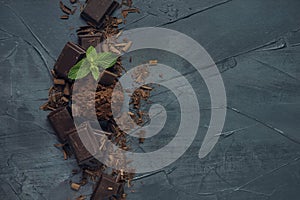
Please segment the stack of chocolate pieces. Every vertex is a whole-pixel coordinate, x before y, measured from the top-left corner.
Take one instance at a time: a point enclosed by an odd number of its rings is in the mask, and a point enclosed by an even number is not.
[[[120,4],[115,1],[111,0],[88,0],[80,16],[87,21],[88,25],[80,28],[77,32],[79,45],[69,41],[64,47],[59,56],[54,66],[53,72],[54,80],[54,84],[62,89],[56,92],[60,94],[59,99],[65,98],[63,103],[59,104],[55,103],[56,107],[51,107],[53,111],[48,116],[49,121],[55,131],[57,136],[62,143],[67,144],[73,152],[80,167],[89,166],[95,163],[95,159],[101,146],[103,147],[102,143],[107,142],[107,137],[104,132],[98,133],[100,132],[95,133],[88,122],[84,122],[76,129],[69,105],[71,101],[71,95],[72,81],[68,78],[68,74],[71,68],[82,59],[85,57],[86,51],[91,45],[95,47],[102,42],[104,38],[102,30],[106,17],[112,14]],[[116,180],[113,176],[102,174],[91,198],[93,200],[116,199],[120,199],[124,192],[124,183]],[[99,83],[104,86],[108,86],[114,84],[118,76],[111,71],[105,70],[101,75]],[[96,162],[100,167],[102,164]],[[47,106],[51,105],[48,102]],[[60,3],[61,7],[62,9],[62,3]]]
[[[58,138],[64,143],[68,143],[71,147],[76,157],[77,161],[79,165],[88,165],[90,161],[94,159],[94,155],[96,155],[98,151],[100,146],[95,137],[94,133],[90,127],[89,123],[85,122],[83,123],[76,129],[73,119],[71,116],[69,107],[64,107],[51,112],[48,116],[49,121],[56,133]],[[88,149],[85,148],[88,147]]]

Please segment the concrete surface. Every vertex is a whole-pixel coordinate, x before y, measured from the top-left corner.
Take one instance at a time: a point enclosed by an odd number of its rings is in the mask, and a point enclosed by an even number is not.
[[[188,35],[203,45],[216,62],[224,80],[227,95],[228,105],[224,134],[210,154],[204,159],[198,159],[198,151],[210,119],[209,100],[205,85],[199,76],[191,71],[189,64],[169,54],[164,54],[159,60],[185,73],[187,78],[192,84],[199,96],[202,117],[199,132],[193,144],[183,156],[165,170],[176,169],[168,174],[162,172],[136,182],[133,187],[127,190],[129,200],[152,200],[157,199],[200,200],[298,200],[300,196],[300,100],[300,1],[296,0],[166,0],[135,0],[134,4],[141,9],[141,14],[130,14],[124,29],[148,26],[159,26],[179,31]],[[64,162],[62,153],[52,145],[58,142],[46,119],[47,113],[39,110],[39,106],[46,101],[48,88],[52,83],[47,69],[52,68],[56,58],[67,41],[76,41],[75,29],[84,23],[79,17],[79,12],[65,21],[59,19],[61,12],[58,5],[58,1],[34,0],[0,0],[0,79],[1,83],[0,104],[1,108],[0,113],[0,199],[9,200],[36,200],[40,199],[59,200],[73,199],[81,194],[91,194],[91,185],[85,187],[77,193],[69,190],[69,180],[75,180],[70,171],[77,167],[74,157]],[[145,146],[162,145],[170,139],[171,134],[161,138],[146,140]],[[176,103],[173,103],[174,111],[170,117],[171,121],[167,128],[169,132],[176,129]],[[150,55],[142,51],[135,62],[148,60]],[[171,102],[173,98],[165,98],[164,93],[159,98]]]

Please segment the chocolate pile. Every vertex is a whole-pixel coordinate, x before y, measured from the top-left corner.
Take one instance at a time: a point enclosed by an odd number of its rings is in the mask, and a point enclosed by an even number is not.
[[[74,154],[82,174],[80,183],[69,183],[72,189],[77,191],[90,180],[94,181],[96,186],[90,199],[94,200],[115,199],[126,199],[124,191],[125,182],[129,185],[134,175],[133,173],[127,173],[122,170],[114,170],[113,168],[109,174],[106,166],[98,161],[95,157],[101,150],[106,148],[106,144],[109,140],[119,147],[125,150],[131,149],[127,146],[126,135],[116,124],[113,118],[111,109],[112,97],[112,91],[123,72],[122,64],[120,58],[114,66],[102,72],[95,92],[88,90],[89,84],[81,90],[75,92],[79,93],[76,103],[83,104],[92,107],[96,110],[97,119],[102,125],[103,131],[94,129],[89,122],[84,122],[76,129],[74,122],[75,115],[79,115],[87,118],[90,113],[72,113],[76,108],[71,109],[72,97],[72,91],[74,82],[68,78],[68,73],[73,66],[86,56],[86,50],[91,46],[96,47],[97,51],[101,52],[110,51],[119,54],[120,48],[125,51],[131,46],[130,42],[118,45],[118,47],[110,46],[106,44],[100,45],[98,44],[111,37],[120,34],[117,26],[126,20],[111,17],[111,15],[117,8],[125,5],[126,9],[121,10],[124,18],[131,12],[139,12],[138,9],[132,7],[132,0],[123,0],[121,6],[118,2],[111,0],[88,0],[85,6],[81,6],[81,17],[86,20],[87,26],[81,27],[77,30],[78,44],[67,42],[56,62],[52,71],[54,85],[50,88],[48,102],[40,107],[43,110],[48,110],[53,111],[48,115],[48,119],[61,143],[55,146],[62,148],[65,160]],[[136,109],[139,109],[140,99],[145,99],[149,97],[149,92],[151,88],[147,87],[139,90],[133,95],[133,103]],[[69,8],[60,1],[60,7],[64,14],[60,19],[67,19],[77,10]],[[142,124],[142,112],[137,112],[136,123]],[[117,101],[123,102],[123,93],[117,94]],[[86,196],[79,196],[77,200],[85,200]],[[85,78],[87,82],[93,77],[89,76]],[[74,169],[73,174],[80,173]],[[76,3],[76,0],[71,0],[70,3]],[[89,150],[86,149],[86,143],[89,147]],[[132,119],[136,115],[132,113]],[[110,162],[121,162],[113,160]]]

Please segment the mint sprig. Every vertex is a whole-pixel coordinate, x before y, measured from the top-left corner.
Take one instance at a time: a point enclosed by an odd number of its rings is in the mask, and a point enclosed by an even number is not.
[[[68,78],[74,80],[81,79],[85,77],[91,72],[95,80],[98,80],[100,73],[101,68],[103,69],[107,69],[115,65],[119,56],[110,52],[107,52],[97,53],[96,49],[92,46],[87,49],[86,54],[86,58],[84,58],[71,68],[68,74]]]

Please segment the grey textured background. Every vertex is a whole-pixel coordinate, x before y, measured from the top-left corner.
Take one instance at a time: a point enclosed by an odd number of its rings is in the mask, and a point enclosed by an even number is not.
[[[191,66],[171,55],[165,54],[159,59],[185,73],[187,78],[193,85],[199,96],[202,117],[198,135],[193,144],[181,158],[166,169],[176,168],[171,174],[160,173],[137,182],[127,191],[129,200],[177,199],[182,200],[260,200],[264,199],[279,200],[296,200],[300,198],[300,67],[300,0],[294,0],[176,0],[134,0],[135,5],[141,9],[141,14],[130,14],[125,29],[147,26],[160,26],[176,30],[186,34],[202,44],[217,63],[224,80],[228,101],[228,109],[224,133],[228,137],[222,137],[209,156],[201,160],[198,157],[198,152],[210,115],[208,95],[202,80],[197,74],[189,73]],[[89,194],[91,185],[85,187],[76,193],[69,189],[69,180],[79,179],[70,173],[77,166],[74,158],[64,161],[62,153],[52,145],[58,142],[46,119],[47,113],[39,110],[39,106],[45,102],[51,81],[47,68],[51,69],[61,50],[67,41],[76,41],[75,31],[72,27],[76,28],[85,23],[79,17],[79,11],[67,21],[59,20],[61,13],[57,1],[35,0],[0,0],[0,79],[1,83],[0,108],[0,199],[9,200],[19,199],[24,200],[49,199],[64,200],[78,196],[82,193]],[[135,62],[148,60],[151,54],[141,53]],[[159,146],[165,142],[161,138],[155,143],[155,139],[146,141],[145,148],[149,143]],[[174,111],[170,117],[176,121],[178,113]],[[163,98],[163,93],[161,99],[168,102],[173,99]],[[167,128],[172,129],[172,119]],[[172,134],[164,137],[167,142]]]

